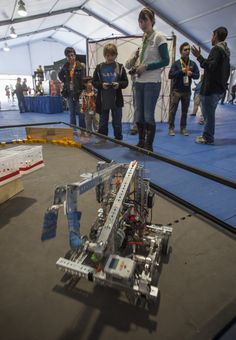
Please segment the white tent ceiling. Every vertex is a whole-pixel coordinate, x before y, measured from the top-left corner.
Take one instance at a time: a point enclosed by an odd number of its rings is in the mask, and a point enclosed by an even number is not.
[[[125,0],[24,0],[28,13],[27,17],[21,18],[17,12],[17,7],[18,0],[0,0],[0,49],[2,49],[6,41],[10,47],[27,44],[42,40],[49,39],[60,42],[61,44],[74,47],[78,53],[86,53],[86,38],[95,39],[100,39],[114,36],[125,35],[134,35],[141,34],[137,21],[138,14],[143,6],[147,5],[155,10],[157,15],[156,22],[156,28],[169,36],[173,30],[177,36],[177,47],[184,41],[192,41],[198,44],[207,51],[210,49],[211,45],[210,41],[212,32],[217,26],[225,26],[229,29],[228,44],[231,50],[231,62],[232,66],[236,67],[236,22],[235,18],[236,8],[236,1],[218,0],[163,0],[155,1]],[[16,39],[9,38],[10,26],[14,26],[15,30],[18,35]]]

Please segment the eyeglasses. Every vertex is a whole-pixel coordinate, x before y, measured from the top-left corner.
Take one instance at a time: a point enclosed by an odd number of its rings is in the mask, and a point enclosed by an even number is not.
[[[185,48],[187,49],[183,49],[183,51],[190,51],[190,48]]]
[[[73,53],[69,54],[68,53],[67,58],[75,57],[75,54]]]

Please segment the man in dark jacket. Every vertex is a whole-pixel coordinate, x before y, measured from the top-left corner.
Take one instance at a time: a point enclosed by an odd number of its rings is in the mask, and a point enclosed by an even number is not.
[[[24,96],[23,89],[21,82],[21,78],[19,77],[18,76],[16,85],[15,90],[16,97],[17,95],[19,109],[20,113],[27,112],[28,112],[27,106],[26,105]]]
[[[171,67],[169,74],[169,79],[172,79],[172,84],[170,101],[169,118],[169,136],[174,136],[175,134],[174,130],[175,124],[174,125],[177,109],[180,101],[181,101],[182,111],[180,123],[180,133],[185,136],[188,136],[189,134],[186,128],[187,122],[187,114],[190,102],[191,90],[191,85],[192,79],[199,79],[199,70],[195,62],[189,59],[190,50],[190,46],[188,42],[184,42],[180,47],[181,58],[174,63]]]
[[[80,115],[79,116],[79,127],[85,128],[85,121],[84,114],[80,114],[79,99],[80,95],[83,89],[83,79],[85,75],[85,68],[83,64],[76,60],[76,53],[73,47],[67,47],[64,52],[67,59],[67,61],[64,65],[60,71],[58,75],[59,78],[64,84],[62,92],[63,97],[67,99],[70,113],[70,124],[76,125],[76,114]]]
[[[225,41],[224,41],[229,33],[225,27],[218,27],[213,33],[211,41],[213,46],[207,59],[204,58],[200,53],[200,49],[194,46],[192,48],[192,52],[199,62],[201,67],[204,68],[204,77],[200,93],[201,97],[202,111],[205,123],[204,128],[203,135],[196,138],[196,143],[203,144],[214,144],[215,122],[215,112],[218,102],[222,97],[226,89],[227,83],[230,73],[230,52]]]

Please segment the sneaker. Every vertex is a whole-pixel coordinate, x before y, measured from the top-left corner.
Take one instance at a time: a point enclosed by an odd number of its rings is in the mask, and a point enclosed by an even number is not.
[[[174,129],[171,129],[171,127],[168,131],[168,135],[171,136],[175,136],[175,134]]]
[[[185,136],[189,136],[189,133],[186,128],[182,128],[180,131],[181,134]]]
[[[196,143],[201,144],[206,144],[213,145],[214,143],[214,141],[211,142],[206,140],[203,136],[198,136],[195,140]]]

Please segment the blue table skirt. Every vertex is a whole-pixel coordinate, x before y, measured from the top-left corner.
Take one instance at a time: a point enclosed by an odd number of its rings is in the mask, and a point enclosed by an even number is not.
[[[33,97],[29,96],[25,96],[25,99],[27,107],[30,112],[44,113],[48,113],[50,114],[63,112],[62,97],[58,96],[39,96]]]

